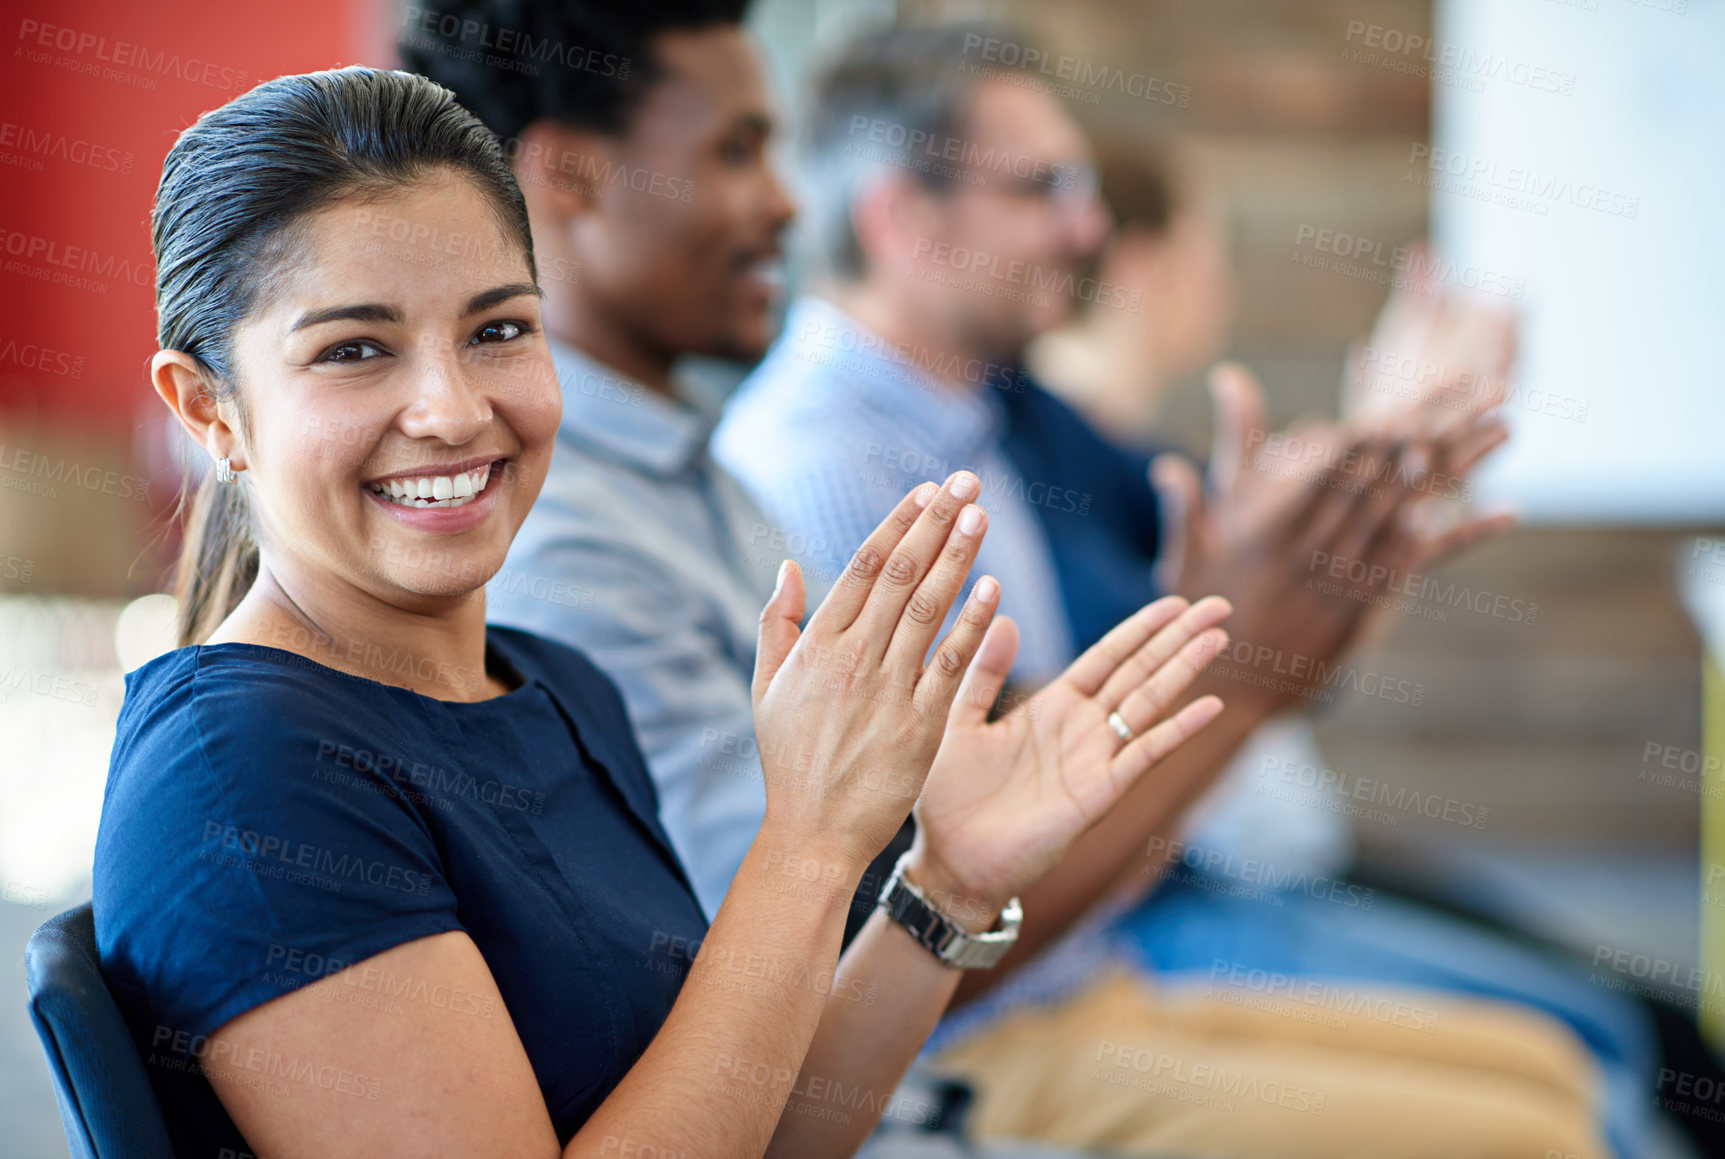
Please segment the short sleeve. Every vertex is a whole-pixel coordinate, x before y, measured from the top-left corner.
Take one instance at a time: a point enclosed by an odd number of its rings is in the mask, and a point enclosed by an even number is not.
[[[267,665],[204,649],[187,649],[132,675],[116,739],[98,840],[93,891],[97,935],[105,973],[140,1034],[177,1046],[214,1030],[246,1011],[404,942],[462,927],[430,824],[387,778],[337,754],[391,749],[406,722],[392,716],[387,688],[334,682],[329,671],[272,660]]]

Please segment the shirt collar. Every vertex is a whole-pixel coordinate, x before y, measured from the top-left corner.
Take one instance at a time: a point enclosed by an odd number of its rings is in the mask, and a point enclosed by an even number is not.
[[[814,295],[798,298],[786,315],[785,331],[794,351],[816,362],[846,367],[839,376],[849,388],[896,417],[913,416],[917,425],[938,447],[971,448],[992,443],[1005,428],[1006,411],[981,373],[967,374],[967,364],[952,358],[950,367],[928,352],[889,343],[832,302]],[[971,379],[977,384],[970,388],[956,387],[948,378]],[[950,375],[937,375],[927,368],[950,370]]]
[[[547,335],[563,396],[564,409],[559,434],[588,450],[636,468],[663,475],[678,474],[696,461],[706,450],[717,419],[680,397],[670,399],[640,384],[567,343]]]

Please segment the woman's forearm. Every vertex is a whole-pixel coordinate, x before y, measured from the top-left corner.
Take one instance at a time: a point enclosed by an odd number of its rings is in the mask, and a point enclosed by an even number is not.
[[[810,906],[797,874],[803,864],[823,864],[853,892],[865,867],[837,860],[805,841],[782,841],[765,829],[751,848],[704,941],[696,948],[665,944],[642,967],[670,966],[679,955],[693,955],[693,966],[667,1020],[639,1061],[565,1149],[564,1156],[664,1155],[724,1159],[759,1156],[766,1150],[826,1008],[857,1005],[845,988],[855,984],[835,973],[844,922],[844,907]]]
[[[899,1105],[893,1100],[896,1087],[944,1012],[964,971],[945,965],[882,911],[876,910],[839,961],[840,987],[834,994],[851,1000],[829,1001],[767,1154],[777,1157],[850,1156],[885,1114],[920,1121],[932,1108]],[[974,933],[991,927],[998,906],[959,897],[913,857],[907,875],[951,918]]]

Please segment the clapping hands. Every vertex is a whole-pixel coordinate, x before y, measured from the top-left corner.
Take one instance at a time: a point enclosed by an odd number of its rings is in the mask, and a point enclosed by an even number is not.
[[[1243,655],[1282,657],[1277,680],[1243,679],[1228,685],[1228,703],[1261,718],[1313,692],[1307,674],[1323,673],[1358,637],[1392,586],[1514,526],[1513,516],[1474,516],[1466,511],[1474,468],[1507,439],[1507,428],[1492,412],[1504,400],[1515,343],[1513,320],[1438,294],[1427,285],[1397,291],[1383,312],[1370,345],[1356,347],[1342,422],[1308,422],[1278,433],[1268,430],[1261,387],[1243,366],[1221,363],[1209,376],[1215,411],[1215,441],[1207,480],[1183,455],[1160,455],[1151,469],[1169,530],[1162,574],[1164,586],[1188,595],[1221,594],[1236,607],[1230,627]],[[1411,362],[1416,382],[1392,392],[1384,383]]]

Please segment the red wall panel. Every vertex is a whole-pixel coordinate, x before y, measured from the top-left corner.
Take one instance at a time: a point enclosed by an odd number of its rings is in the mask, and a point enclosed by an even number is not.
[[[306,0],[291,6],[252,4],[242,0],[188,0],[140,5],[133,0],[7,0],[0,35],[0,422],[80,423],[89,434],[122,435],[144,414],[154,417],[145,369],[155,344],[148,214],[161,163],[178,131],[205,112],[269,77],[367,60],[388,49],[386,5],[358,0]]]

